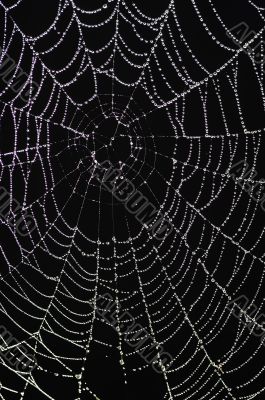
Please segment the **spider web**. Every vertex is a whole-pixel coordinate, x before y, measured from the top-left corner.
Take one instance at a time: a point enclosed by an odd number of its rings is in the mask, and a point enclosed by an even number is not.
[[[244,293],[257,306],[260,314],[264,308],[264,253],[265,235],[262,209],[226,171],[243,158],[254,170],[261,170],[264,147],[264,70],[244,49],[264,39],[264,10],[257,5],[245,1],[240,17],[254,28],[257,34],[240,48],[228,36],[230,28],[240,21],[238,16],[225,14],[224,6],[213,0],[180,2],[172,0],[150,11],[144,5],[120,0],[98,1],[96,6],[81,0],[52,1],[50,15],[42,32],[36,20],[33,33],[19,15],[28,13],[26,0],[0,2],[1,48],[16,60],[17,65],[29,74],[28,83],[38,82],[37,94],[32,90],[26,103],[21,98],[26,88],[14,93],[10,84],[0,83],[1,153],[1,183],[34,219],[37,228],[23,237],[1,217],[1,322],[36,359],[36,368],[28,372],[15,370],[2,355],[0,399],[60,399],[62,386],[66,390],[65,399],[105,399],[110,397],[145,398],[143,385],[152,399],[264,399],[264,347],[245,325],[234,317],[228,307],[230,301]],[[174,231],[166,238],[159,242],[85,170],[96,160],[108,159],[117,164],[124,174],[174,225]],[[149,334],[153,342],[161,346],[174,357],[170,367],[158,374],[128,344],[123,336],[97,315],[96,298],[108,292],[115,298],[117,322],[123,311],[128,311]],[[131,147],[128,152],[111,148],[111,140]],[[115,388],[111,386],[111,373],[117,377]],[[80,162],[86,167],[80,171]]]

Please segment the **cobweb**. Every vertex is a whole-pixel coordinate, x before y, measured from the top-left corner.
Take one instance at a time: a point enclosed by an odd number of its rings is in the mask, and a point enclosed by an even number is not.
[[[26,104],[21,98],[26,88],[15,94],[10,85],[1,81],[0,103],[1,133],[1,183],[34,219],[36,229],[22,237],[1,218],[1,322],[36,359],[36,368],[31,371],[19,371],[8,364],[3,355],[0,367],[1,399],[59,399],[65,389],[64,399],[150,398],[155,399],[264,399],[264,345],[243,323],[232,315],[227,303],[241,295],[246,295],[262,314],[264,307],[264,214],[260,207],[227,172],[232,165],[243,159],[260,174],[255,183],[262,178],[262,154],[264,150],[264,111],[265,105],[263,65],[257,63],[244,49],[264,39],[264,11],[258,2],[236,1],[236,12],[216,0],[167,1],[149,8],[142,3],[117,0],[91,2],[80,0],[44,1],[34,5],[25,0],[2,0],[0,4],[1,46],[29,76],[27,83],[38,82],[38,92],[31,91]],[[80,169],[80,162],[88,168],[95,159],[101,161],[108,159],[121,168],[123,173],[174,225],[174,231],[162,241],[157,240],[93,178]],[[96,298],[109,292],[117,303],[116,319],[125,310],[174,358],[170,367],[158,374],[126,343],[125,338],[97,315]],[[230,27],[245,20],[256,33],[244,46],[239,47],[228,34]],[[117,146],[110,148],[113,139]]]

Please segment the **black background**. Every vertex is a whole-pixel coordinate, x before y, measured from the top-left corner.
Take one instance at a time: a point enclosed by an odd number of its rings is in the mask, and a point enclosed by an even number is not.
[[[131,168],[131,160],[127,160],[127,143],[120,142],[117,157],[127,162],[126,176],[158,207],[166,196],[167,183],[172,177],[172,158],[177,160],[176,171],[169,190],[169,199],[173,197],[182,177],[188,177],[192,170],[180,168],[187,160],[192,145],[190,164],[216,171],[224,174],[229,165],[228,139],[212,83],[209,83],[208,119],[210,139],[203,138],[199,157],[198,138],[206,136],[201,101],[197,89],[193,89],[187,96],[184,138],[178,125],[176,138],[169,116],[174,114],[174,102],[166,107],[155,107],[143,86],[125,87],[117,82],[105,74],[97,74],[98,97],[90,101],[95,89],[91,68],[65,91],[76,102],[81,104],[78,109],[71,107],[64,125],[76,128],[85,116],[80,129],[85,137],[91,135],[92,126],[102,119],[102,105],[106,113],[113,100],[119,116],[128,108],[129,118],[136,118],[135,122],[123,129],[122,134],[140,138],[139,145],[143,148],[135,155],[137,159]],[[185,248],[181,244],[181,237],[173,234],[162,244],[154,239],[150,240],[146,232],[133,242],[136,249],[146,243],[147,248],[138,251],[138,256],[149,254],[154,246],[158,247],[164,263],[169,264],[179,249],[178,257],[168,271],[175,285],[184,275],[184,282],[178,286],[178,295],[183,299],[187,310],[203,291],[205,279],[204,270],[198,269],[197,259],[203,259],[207,268],[221,286],[226,286],[241,248],[250,250],[260,237],[265,221],[264,213],[254,202],[240,233],[238,229],[246,214],[248,195],[243,192],[242,199],[224,229],[224,234],[240,242],[240,248],[230,241],[221,252],[225,239],[218,237],[208,251],[214,232],[209,224],[203,229],[205,219],[219,227],[230,212],[235,185],[232,180],[225,187],[213,206],[202,211],[203,217],[196,216],[186,239],[190,250],[194,252],[189,269],[185,270]],[[63,211],[65,220],[73,227],[78,219],[78,228],[92,240],[108,241],[112,244],[102,250],[102,255],[109,258],[102,267],[112,268],[101,273],[113,293],[115,286],[114,278],[113,235],[119,242],[138,234],[143,227],[93,179],[89,185],[90,175],[83,173],[72,200]],[[66,103],[62,100],[53,116],[58,91],[51,96],[53,79],[48,77],[30,111],[31,116],[42,116],[43,125],[49,119],[51,146],[51,165],[45,159],[43,168],[52,169],[57,182],[72,170],[74,174],[57,186],[54,192],[59,210],[63,208],[66,200],[71,195],[80,172],[77,167],[81,159],[89,167],[92,161],[91,151],[96,151],[112,137],[113,121],[103,122],[95,140],[86,140],[60,124]],[[130,370],[137,365],[144,367],[141,359],[128,360],[126,385],[117,348],[107,348],[92,340],[90,355],[85,360],[83,382],[101,399],[167,399],[165,381],[149,365],[136,372]],[[30,332],[35,332],[40,322],[24,315],[9,303],[8,298],[28,312],[44,317],[41,312],[31,309],[28,302],[22,303],[10,288],[23,283],[23,277],[48,294],[53,293],[55,282],[42,280],[22,259],[18,244],[6,226],[1,224],[1,292],[3,324],[22,341],[24,333],[5,315],[8,314]],[[248,343],[231,361],[222,377],[236,399],[260,390],[264,385],[264,373],[247,388],[237,387],[248,380],[248,375],[258,373],[264,365],[265,350],[259,348],[259,338],[250,335]],[[211,74],[227,62],[231,56],[209,39],[192,10],[192,2],[175,2],[176,11],[194,54]],[[255,164],[259,179],[264,177],[264,140],[262,131],[258,155],[253,135],[243,131],[236,102],[231,95],[231,87],[224,77],[232,71],[228,68],[218,72],[230,133],[229,144],[239,143],[234,162],[241,160],[246,155],[246,137],[250,135],[247,159],[250,165]],[[9,24],[7,30],[9,37],[14,22],[28,38],[40,35],[50,26],[57,14],[58,0],[37,1],[24,0],[8,14]],[[245,123],[248,131],[264,129],[264,110],[261,100],[261,93],[248,56],[243,53],[239,56],[239,94]],[[37,162],[32,164],[28,187],[27,204],[36,202],[32,210],[38,221],[38,227],[42,235],[49,227],[43,217],[45,211],[50,222],[57,217],[52,196],[46,197],[42,166]],[[246,254],[241,266],[242,271],[227,290],[231,296],[240,287],[239,294],[243,294],[254,300],[262,313],[264,293],[264,265],[256,259],[249,274],[249,268],[253,260],[251,254]],[[38,363],[48,372],[35,370],[33,374],[39,385],[55,399],[61,399],[63,391],[65,399],[78,399],[77,383],[72,379],[54,375],[58,367],[57,363],[40,356]],[[245,20],[253,30],[259,31],[264,24],[253,6],[246,1],[213,2],[229,28]],[[11,111],[4,105],[11,104],[18,109],[26,106],[19,99],[12,103],[14,95],[10,90],[0,97],[1,119],[0,154],[14,151],[15,137]],[[65,249],[59,250],[55,244],[47,239],[48,252],[37,248],[28,258],[31,265],[38,265],[43,272],[51,277],[57,277],[64,262],[51,257],[50,253],[63,257]],[[39,57],[49,70],[55,70],[67,65],[79,32],[74,28],[65,38],[60,49]],[[181,187],[182,198],[195,205],[197,193],[203,186],[203,194],[198,205],[203,206],[208,201],[215,179],[213,174],[204,180],[202,172]],[[212,360],[218,360],[230,349],[238,328],[238,321],[231,316],[218,338],[210,343],[207,350]],[[192,333],[188,326],[178,336],[173,334],[185,317],[176,303],[174,312],[163,321],[165,326],[173,320],[172,338],[164,348],[174,356],[185,346]],[[12,181],[15,197],[23,202],[24,180],[19,165],[13,171],[5,166],[18,163],[9,156],[4,156],[1,174],[2,185],[9,188]],[[226,34],[222,26],[217,24],[208,2],[198,1],[198,6],[213,34],[223,43],[233,48],[238,48]],[[66,29],[71,13],[66,11],[59,19],[54,32],[36,41],[36,51],[41,52],[55,44]],[[194,356],[186,368],[179,368],[169,376],[170,387],[178,385],[195,371],[198,379],[206,367],[196,370],[200,361]],[[188,90],[175,73],[161,50],[159,56],[164,74],[178,94]],[[33,118],[30,117],[28,133],[24,119],[18,133],[18,148],[23,149],[29,136],[29,145],[36,146],[37,136]],[[115,74],[124,81],[131,82],[139,75],[139,71],[129,67],[118,54],[115,63]],[[118,336],[114,330],[97,321],[93,331],[96,338],[118,346]],[[87,48],[94,49],[111,37],[112,29],[103,29],[94,34],[84,34]],[[149,16],[158,16],[168,7],[169,1],[153,3],[137,0],[136,5]],[[23,392],[23,381],[5,368],[0,366],[0,382],[18,391]],[[135,314],[146,314],[140,299],[139,283],[134,275],[129,279],[122,281],[119,291],[137,292],[136,297],[140,304]],[[191,321],[199,319],[214,295],[214,288],[210,288],[190,314]],[[187,54],[183,52],[183,62],[196,83],[207,76]],[[158,71],[154,69],[154,85],[161,98],[169,102],[173,98]],[[174,225],[183,235],[190,221],[185,219],[186,207],[184,200],[173,220]],[[16,60],[22,50],[21,34],[16,33],[9,53]],[[216,315],[213,306],[197,324],[203,335],[208,334],[207,321]],[[52,349],[62,351],[66,344],[46,333],[43,338]],[[96,259],[84,259],[73,250],[81,265],[91,273],[96,271]],[[28,297],[46,309],[48,304],[31,287],[27,287]],[[32,50],[26,45],[22,66],[25,71],[29,70],[32,59]],[[24,396],[25,400],[46,397],[29,385]],[[190,398],[200,400],[217,382],[209,379],[205,389]],[[252,254],[262,260],[264,249],[264,234]],[[132,32],[121,24],[123,36],[137,48]],[[75,67],[57,77],[59,82],[67,81],[75,72]],[[80,0],[75,3],[85,9],[101,7],[102,2],[88,6],[88,1]],[[228,373],[253,354],[255,358],[242,369]],[[47,128],[40,129],[40,144],[47,144]],[[32,240],[19,238],[25,249],[32,252]],[[38,61],[33,79],[38,83],[41,78],[41,67]],[[68,364],[77,375],[80,371],[80,362],[72,361]],[[3,391],[4,399],[20,399],[19,394]],[[4,10],[0,5],[1,37],[4,37]],[[149,266],[150,260],[143,259],[139,267],[142,272]],[[174,364],[175,369],[187,360],[187,353]],[[76,356],[74,349],[65,347],[64,355]],[[20,266],[10,274],[5,255],[13,266]],[[121,253],[130,250],[129,243],[118,246]],[[39,232],[34,231],[31,238],[35,244],[39,241]],[[213,398],[231,398],[225,390]],[[226,299],[220,295],[220,309],[225,310]],[[177,31],[171,22],[172,33],[180,46]],[[91,393],[83,392],[81,399],[94,399]],[[185,292],[190,281],[194,282],[192,289],[186,297]],[[154,277],[154,270],[145,276],[146,283]],[[154,306],[153,311],[163,311],[161,302]],[[158,292],[160,297],[168,287],[166,283]],[[79,236],[78,243],[86,251],[85,243]],[[5,0],[2,5],[9,6],[16,2]],[[163,263],[156,261],[156,268],[161,270]],[[92,56],[94,66],[101,60]],[[78,297],[78,288],[74,287],[72,293]],[[173,300],[169,293],[164,303]],[[165,41],[171,46],[169,36],[165,35]],[[50,107],[42,114],[50,98]],[[184,393],[175,398],[187,399]],[[74,310],[76,306],[69,301],[68,305]],[[264,398],[262,391],[255,399]],[[96,251],[96,244],[87,251]],[[222,185],[216,176],[216,186]],[[195,217],[189,208],[189,218]],[[255,217],[250,223],[251,210]],[[22,119],[28,114],[25,107]],[[58,227],[64,231],[65,227],[59,223]],[[245,229],[247,233],[245,237],[240,236]],[[131,270],[135,266],[130,258]],[[68,278],[64,277],[62,282],[68,283]],[[171,206],[167,200],[166,211]],[[195,388],[200,389],[200,379]],[[217,167],[221,156],[221,168]],[[236,196],[242,192],[239,186]],[[99,221],[99,198],[101,215]]]

